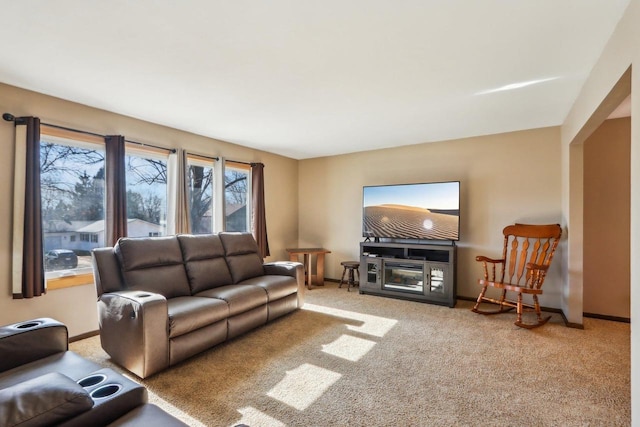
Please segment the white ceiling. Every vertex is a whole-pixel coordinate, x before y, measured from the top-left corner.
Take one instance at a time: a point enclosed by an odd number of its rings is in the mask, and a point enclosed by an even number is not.
[[[2,2],[0,6],[0,34],[4,41],[0,55],[0,82],[203,135],[299,159],[557,125],[561,124],[630,0],[237,0],[233,1],[189,0],[23,0]]]

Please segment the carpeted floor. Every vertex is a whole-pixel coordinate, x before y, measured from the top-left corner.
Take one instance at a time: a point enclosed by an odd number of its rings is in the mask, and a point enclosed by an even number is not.
[[[337,288],[337,284],[327,282],[325,286],[307,292],[307,303],[303,309],[199,355],[168,370],[141,381],[149,390],[150,400],[192,426],[231,426],[242,423],[255,427],[276,426],[519,426],[630,426],[630,324],[585,318],[584,330],[566,328],[556,313],[547,325],[533,330],[524,330],[513,325],[515,314],[483,316],[470,312],[471,302],[459,301],[455,309],[433,305],[365,295]],[[106,367],[117,369],[100,347],[98,336],[72,343],[71,349]]]

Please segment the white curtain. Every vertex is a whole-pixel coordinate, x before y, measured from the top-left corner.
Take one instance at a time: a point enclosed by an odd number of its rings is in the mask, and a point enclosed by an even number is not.
[[[15,158],[13,220],[13,245],[12,268],[12,289],[13,295],[18,295],[22,293],[22,272],[23,266],[24,228],[25,198],[26,177],[24,171],[26,163],[26,126],[15,126]]]
[[[191,229],[188,198],[188,185],[186,176],[187,166],[187,153],[182,149],[178,149],[169,155],[168,166],[168,201],[167,224],[167,234],[170,235],[184,233],[190,233]]]

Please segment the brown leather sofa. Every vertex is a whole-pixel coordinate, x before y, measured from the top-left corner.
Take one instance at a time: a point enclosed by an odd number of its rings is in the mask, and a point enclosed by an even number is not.
[[[145,388],[110,369],[106,369],[68,350],[68,334],[66,326],[50,318],[42,318],[0,327],[0,426],[7,426],[125,426],[129,425],[182,426],[186,425],[156,406],[147,403],[147,392]]]
[[[142,238],[121,238],[113,248],[101,248],[93,250],[93,269],[97,288],[101,345],[115,362],[142,378],[147,377],[207,349],[302,307],[304,295],[304,267],[298,262],[263,263],[258,247],[252,235],[248,233],[220,233],[207,235],[184,235]]]

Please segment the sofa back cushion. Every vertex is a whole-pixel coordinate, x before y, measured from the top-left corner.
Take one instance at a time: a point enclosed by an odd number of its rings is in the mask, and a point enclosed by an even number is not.
[[[234,283],[238,283],[244,280],[264,275],[263,260],[259,253],[259,249],[255,240],[250,233],[238,233],[224,232],[219,234],[224,249],[227,262]]]
[[[191,291],[192,294],[220,286],[229,285],[233,283],[232,277],[224,257],[225,253],[219,235],[179,235],[178,240],[180,244]]]
[[[95,284],[98,297],[105,293],[125,290],[119,261],[113,247],[105,247],[103,248],[95,248],[91,251],[92,255],[92,262]]]
[[[133,290],[143,290],[158,293],[168,298],[191,295],[187,275],[184,267],[181,248],[176,236],[169,236],[165,237],[133,238],[121,238],[113,248],[121,267],[123,279],[127,288]]]

